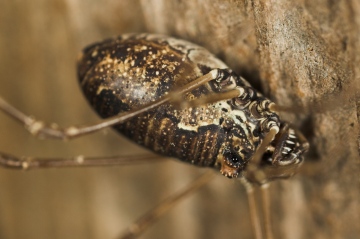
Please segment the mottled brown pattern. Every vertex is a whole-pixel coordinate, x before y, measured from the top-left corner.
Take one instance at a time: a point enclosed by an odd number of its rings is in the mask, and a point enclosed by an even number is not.
[[[219,167],[226,164],[235,171],[225,174],[230,177],[237,177],[255,153],[260,143],[270,128],[275,127],[278,132],[281,125],[278,115],[267,108],[271,102],[258,93],[245,81],[230,70],[221,70],[218,74],[219,79],[211,81],[186,94],[184,100],[196,99],[208,94],[241,87],[243,93],[239,97],[219,102],[181,110],[174,109],[172,105],[166,104],[115,127],[120,132],[139,144],[161,154],[174,157],[198,166]],[[223,69],[227,66],[217,59],[206,50],[191,43],[159,35],[145,34],[138,35],[126,35],[104,41],[93,45],[85,49],[79,63],[79,79],[86,96],[99,114],[105,118],[143,105],[154,101],[184,85],[215,69]],[[297,150],[283,154],[294,153],[298,156]],[[264,161],[270,161],[269,156],[265,156]]]
[[[201,76],[205,69],[199,70],[198,65],[188,59],[186,49],[179,46],[177,50],[162,40],[150,41],[146,40],[141,37],[135,37],[128,37],[125,41],[121,37],[90,46],[84,50],[84,55],[79,66],[79,78],[88,98],[102,117],[112,116],[120,112],[135,108],[155,100],[175,89]],[[205,121],[208,113],[204,114],[204,108],[196,109],[198,117],[181,117],[188,111],[175,111],[168,105],[164,105],[157,110],[131,120],[124,124],[117,127],[119,131],[138,143],[152,149],[156,152],[179,158],[201,166],[213,166],[223,137],[216,137],[220,130],[220,126],[203,126],[198,132],[180,129],[177,125],[181,120],[188,124],[196,126],[199,122],[195,119],[203,116]],[[204,86],[188,94],[188,98],[198,97],[209,92],[208,88]],[[202,138],[206,137],[210,134],[214,135],[210,138],[215,142],[205,142]],[[213,115],[216,116],[220,113],[212,110]],[[209,143],[216,147],[206,148]],[[190,112],[195,115],[195,108]],[[181,146],[178,150],[179,145],[175,142],[180,142]],[[202,136],[203,131],[206,136]]]

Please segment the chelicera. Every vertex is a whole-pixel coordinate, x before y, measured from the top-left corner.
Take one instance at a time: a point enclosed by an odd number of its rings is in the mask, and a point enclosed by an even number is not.
[[[40,137],[60,139],[69,139],[90,133],[111,126],[135,142],[159,154],[176,158],[198,166],[214,168],[228,178],[240,178],[248,182],[263,185],[274,179],[291,177],[296,172],[308,147],[308,143],[301,133],[280,120],[276,105],[256,91],[247,81],[237,75],[223,63],[202,47],[185,41],[155,34],[130,34],[96,43],[86,48],[79,57],[78,66],[78,77],[85,96],[98,114],[106,120],[89,126],[61,128],[53,128],[42,122],[27,116],[0,98],[0,109],[24,124],[31,133]],[[24,169],[47,167],[104,165],[118,164],[118,160],[110,159],[106,160],[81,158],[59,161],[60,160],[20,159],[9,154],[1,153],[0,164],[5,167]],[[127,234],[135,237],[141,231],[139,226]],[[261,238],[260,232],[255,232],[257,238]]]

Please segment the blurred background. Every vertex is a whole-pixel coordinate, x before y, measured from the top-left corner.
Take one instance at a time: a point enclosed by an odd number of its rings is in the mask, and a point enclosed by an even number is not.
[[[311,100],[321,101],[355,83],[359,73],[358,47],[359,5],[354,1],[339,1],[330,5],[323,1],[313,4],[309,1],[293,1],[292,5],[284,1],[270,6],[261,1],[214,1],[211,5],[206,1],[125,0],[121,1],[45,0],[22,1],[0,0],[0,95],[24,112],[47,122],[55,122],[63,126],[89,123],[99,120],[83,97],[76,78],[76,60],[81,49],[90,43],[127,32],[157,32],[188,39],[209,49],[273,100],[287,106],[297,103],[304,106]],[[123,167],[37,170],[25,172],[0,168],[0,239],[38,238],[114,238],[133,221],[168,195],[190,182],[206,171],[174,160],[164,162]],[[273,221],[276,238],[355,238],[360,234],[359,217],[360,188],[357,143],[358,127],[356,102],[337,98],[342,104],[334,111],[298,113],[283,116],[303,129],[312,146],[302,173],[289,180],[274,182],[271,186]],[[184,201],[147,231],[142,238],[253,238],[244,187],[220,175],[207,186]],[[31,136],[18,124],[4,114],[0,114],[0,150],[17,155],[48,157],[130,155],[147,152],[109,129],[68,142],[39,140]]]

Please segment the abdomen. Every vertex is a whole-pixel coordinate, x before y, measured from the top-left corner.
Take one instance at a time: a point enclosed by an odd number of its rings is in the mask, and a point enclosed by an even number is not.
[[[218,60],[203,48],[181,40],[154,35],[142,34],[144,35],[130,35],[108,40],[91,46],[85,49],[79,63],[79,77],[82,88],[89,101],[102,118],[106,118],[138,107],[151,102],[190,82],[207,73],[214,68],[226,68],[225,64]],[[120,132],[135,142],[161,154],[175,157],[187,162],[202,166],[213,166],[221,146],[226,136],[224,129],[220,126],[225,114],[219,106],[220,103],[182,110],[175,110],[170,104],[162,105],[156,109],[143,114],[115,127]],[[212,91],[210,86],[206,84],[187,94],[186,98],[197,98]]]

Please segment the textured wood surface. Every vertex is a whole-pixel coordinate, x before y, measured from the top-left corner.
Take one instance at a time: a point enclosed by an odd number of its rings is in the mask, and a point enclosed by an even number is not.
[[[1,0],[0,5],[0,94],[21,109],[41,119],[66,126],[97,121],[96,117],[81,94],[77,84],[75,65],[78,52],[89,43],[126,32],[155,32],[180,37],[202,45],[218,56],[274,101],[295,111],[282,115],[304,131],[311,145],[303,171],[292,179],[273,183],[271,187],[273,222],[276,238],[357,238],[360,233],[360,200],[359,130],[360,100],[356,101],[360,70],[360,5],[357,0],[321,1],[267,1],[263,0],[241,1],[201,0],[105,1],[55,0],[13,1]],[[113,238],[132,221],[167,195],[200,174],[201,170],[171,160],[160,164],[107,168],[47,170],[20,172],[0,169],[0,238]],[[143,238],[252,238],[246,199],[243,188],[220,175],[204,189],[180,205],[145,234]],[[140,148],[126,141],[110,130],[69,142],[40,141],[31,137],[17,124],[0,113],[0,150],[19,155],[52,156],[133,154],[140,152]]]

